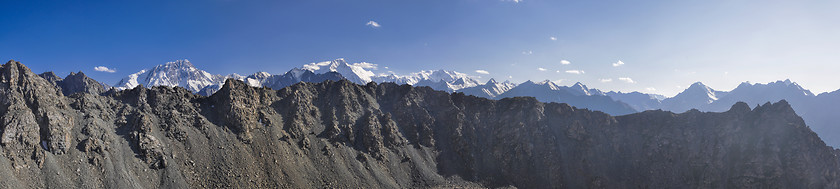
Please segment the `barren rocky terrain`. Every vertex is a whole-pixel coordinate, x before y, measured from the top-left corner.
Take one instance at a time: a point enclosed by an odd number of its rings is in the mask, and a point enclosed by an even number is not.
[[[251,87],[240,81],[228,80],[220,91],[206,98],[182,88],[158,87],[103,91],[96,82],[79,73],[65,79],[39,76],[18,62],[11,61],[0,67],[0,155],[0,188],[428,188],[471,187],[566,188],[840,188],[840,152],[828,146],[810,130],[785,101],[769,103],[753,108],[744,103],[734,104],[730,110],[722,113],[649,111],[617,117],[556,103],[543,103],[527,96],[494,100],[391,83],[359,85],[343,80],[295,84],[280,90]]]

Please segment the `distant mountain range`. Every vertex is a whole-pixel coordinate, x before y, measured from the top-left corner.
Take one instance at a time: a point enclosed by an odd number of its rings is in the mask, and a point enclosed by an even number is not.
[[[335,60],[307,64],[276,75],[265,72],[260,72],[245,76],[237,74],[222,75],[212,74],[194,67],[188,60],[177,60],[129,75],[113,86],[118,90],[129,89],[141,85],[146,87],[157,86],[180,86],[198,94],[208,96],[219,90],[228,78],[240,80],[252,86],[280,89],[299,82],[321,82],[327,80],[335,81],[345,79],[358,84],[366,84],[370,82],[383,83],[388,82],[418,86],[427,86],[439,91],[456,92],[491,99],[498,99],[521,96],[532,96],[543,102],[567,103],[575,107],[601,111],[614,115],[623,115],[641,111],[662,109],[674,112],[683,112],[693,109],[718,112],[726,111],[734,104],[740,101],[755,105],[786,99],[804,119],[806,123],[828,143],[833,146],[840,146],[840,129],[833,124],[832,118],[840,114],[840,91],[816,95],[789,80],[780,81],[764,84],[743,83],[731,91],[717,91],[698,81],[677,95],[669,98],[661,95],[636,92],[626,93],[592,89],[579,82],[571,86],[561,86],[548,80],[540,82],[527,81],[518,85],[509,81],[500,82],[492,79],[481,85],[474,77],[464,73],[445,70],[427,70],[403,75],[379,73],[374,72],[376,65],[368,63],[349,63],[342,59]]]

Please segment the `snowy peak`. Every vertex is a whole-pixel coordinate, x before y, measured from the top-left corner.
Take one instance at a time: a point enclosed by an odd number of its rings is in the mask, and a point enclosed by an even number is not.
[[[422,86],[429,86],[437,90],[452,92],[466,88],[478,86],[481,84],[471,76],[464,73],[445,70],[428,70],[402,75],[398,75],[392,72],[388,73],[374,73],[378,65],[366,62],[350,63],[341,58],[335,60],[311,63],[290,70],[281,75],[273,75],[266,72],[259,72],[246,76],[239,75],[234,73],[226,76],[211,74],[197,68],[188,60],[178,60],[159,65],[149,69],[145,69],[125,77],[115,85],[118,90],[129,89],[141,85],[148,87],[157,86],[180,86],[197,93],[208,95],[213,93],[223,85],[226,79],[231,78],[242,81],[252,86],[259,87],[270,87],[287,86],[302,81],[314,81],[326,78],[335,79],[346,79],[352,82],[363,85],[372,82],[389,82]]]
[[[516,84],[506,81],[502,83],[497,82],[496,80],[491,78],[490,80],[483,85],[479,85],[477,86],[464,88],[458,91],[470,95],[487,98],[494,98],[499,95],[517,86]]]
[[[708,90],[711,88],[707,86],[701,82],[696,82],[691,85],[690,85],[688,89],[703,90]]]
[[[262,87],[268,80],[272,75],[270,73],[266,72],[258,72],[253,74],[246,77],[241,77],[229,76],[227,77],[233,78],[244,81],[247,84],[251,86],[258,87]],[[239,75],[233,74],[230,75],[234,75],[238,76]]]
[[[710,104],[716,101],[720,98],[726,96],[729,92],[716,91],[713,89],[700,82],[696,82],[690,86],[682,92],[671,98],[666,99],[662,101],[662,109],[668,110],[676,112],[683,112],[692,109],[700,108]]]
[[[322,62],[314,63],[307,64],[303,66],[303,70],[308,70],[313,72],[317,74],[321,74],[329,72],[336,72],[340,74],[347,79],[355,83],[364,84],[372,81],[372,77],[376,75],[372,72],[367,69],[376,69],[378,65],[374,64],[365,62],[351,64],[346,62],[343,58],[340,58],[335,60]]]
[[[162,65],[159,65],[147,70],[142,70],[136,73],[130,75],[124,78],[115,85],[117,89],[121,90],[134,88],[139,85],[143,85],[148,87],[155,86],[181,86],[191,91],[196,92],[207,86],[224,82],[225,77],[220,75],[214,75],[202,70],[195,68],[192,63],[185,59],[166,63]]]
[[[543,87],[546,87],[551,90],[554,91],[560,90],[560,86],[559,86],[555,83],[549,80],[545,80],[537,83],[535,83],[535,85]]]
[[[700,82],[696,82],[684,91],[676,96],[674,97],[676,98],[681,95],[683,96],[696,98],[698,97],[703,98],[702,100],[708,102],[706,103],[710,103],[716,100],[718,100],[718,92],[711,88]]]
[[[379,73],[380,74],[373,73],[379,65],[365,62],[355,63],[349,63],[341,58],[334,60],[307,64],[300,68],[296,68],[290,71],[298,77],[306,70],[319,74],[330,72],[336,72],[352,82],[359,84],[365,84],[369,82],[391,82],[399,84],[405,84],[423,86],[429,86],[437,90],[442,90],[451,92],[465,88],[481,85],[477,81],[470,76],[466,74],[458,72],[445,70],[427,70],[403,75]]]
[[[529,80],[515,87],[518,88],[522,88],[534,90],[532,89],[538,89],[550,91],[558,91],[562,90],[561,87],[556,84],[550,80],[545,80],[538,82],[534,82],[530,80]]]
[[[576,82],[575,84],[569,87],[570,91],[579,94],[577,95],[582,95],[591,96],[592,94],[591,92],[590,94],[590,89],[586,86],[579,82]]]

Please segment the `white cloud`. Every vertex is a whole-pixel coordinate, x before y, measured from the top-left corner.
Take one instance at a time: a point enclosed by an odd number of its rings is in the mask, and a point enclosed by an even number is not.
[[[388,69],[390,68],[386,66],[383,68]]]
[[[359,63],[353,63],[352,66],[355,66],[360,67],[366,69],[377,69],[378,65],[376,64],[366,62],[363,62]]]
[[[562,60],[559,62],[563,65],[567,65],[571,64],[571,62],[567,60]]]
[[[519,3],[523,0],[502,0],[508,2],[510,2]]]
[[[599,79],[599,81],[603,83],[611,82],[614,80],[611,78],[607,78],[605,79]]]
[[[565,73],[574,74],[582,74],[586,73],[582,70],[568,70],[564,72],[567,72]]]
[[[628,83],[637,83],[630,78],[628,77],[621,77],[617,79],[625,82]]]
[[[510,79],[514,78],[512,76],[508,76],[509,80]]]
[[[551,36],[549,39],[553,41],[556,41],[558,39],[555,37]]]
[[[559,70],[557,70],[556,73],[561,73],[561,71]]]
[[[113,73],[117,71],[116,70],[103,66],[98,66],[94,67],[95,72],[96,71],[103,72]]]
[[[532,55],[533,53],[533,52],[529,50],[530,51],[523,51],[522,54],[525,55]]]
[[[475,70],[476,73],[483,74],[489,74],[489,72],[485,70]]]
[[[618,61],[617,62],[612,64],[613,67],[616,67],[621,66],[625,64],[623,61],[620,60]]]
[[[647,87],[646,90],[649,91],[656,91],[656,89],[652,87]]]
[[[547,71],[547,69],[540,67],[541,68],[537,68],[537,70],[542,71]]]
[[[382,27],[381,26],[380,24],[376,22],[371,20],[372,21],[367,22],[366,25],[369,26],[376,28]]]

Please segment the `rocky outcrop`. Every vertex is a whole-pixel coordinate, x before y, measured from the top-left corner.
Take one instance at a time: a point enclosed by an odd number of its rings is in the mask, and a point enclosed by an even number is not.
[[[63,79],[59,77],[53,72],[45,72],[38,75],[56,86],[58,90],[62,92],[65,96],[69,96],[72,94],[82,92],[80,93],[99,94],[104,93],[109,87],[93,79],[88,77],[80,71],[81,72],[71,72],[67,77]]]
[[[742,103],[735,104],[729,111],[721,113],[649,111],[617,117],[557,103],[543,103],[527,96],[494,100],[391,83],[358,85],[345,80],[295,84],[278,90],[251,87],[240,81],[230,79],[213,96],[203,97],[181,87],[143,87],[100,94],[82,93],[66,96],[47,80],[32,73],[25,66],[13,61],[0,67],[0,115],[2,119],[2,156],[0,162],[0,187],[7,188],[381,188],[478,187],[568,188],[840,188],[840,153],[824,144],[803,122],[785,101],[752,108]]]

